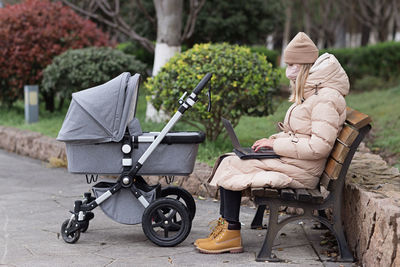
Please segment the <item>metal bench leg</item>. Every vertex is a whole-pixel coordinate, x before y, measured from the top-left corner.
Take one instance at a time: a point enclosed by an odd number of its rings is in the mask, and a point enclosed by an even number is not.
[[[338,242],[340,253],[341,260],[339,261],[353,262],[354,260],[352,254],[349,249],[345,237],[343,230],[343,227],[338,225],[335,225],[333,226],[334,230],[334,234]]]
[[[334,209],[333,213],[333,231],[336,238],[338,242],[340,252],[341,260],[342,261],[346,261],[353,262],[354,260],[351,252],[349,249],[344,233],[341,215],[341,208],[339,205],[339,208]]]
[[[259,205],[257,209],[257,211],[252,221],[251,225],[251,229],[258,229],[263,228],[263,220],[264,212],[266,208],[266,205]]]
[[[279,209],[279,205],[275,204],[276,203],[271,203],[269,206],[270,211],[268,227],[266,236],[261,249],[258,254],[256,258],[256,261],[260,262],[269,261],[281,261],[277,258],[272,258],[271,255],[273,243],[276,236],[281,227],[278,224]]]
[[[320,223],[324,224],[332,232],[336,239],[338,243],[340,255],[340,261],[348,262],[352,262],[355,260],[354,259],[351,252],[348,247],[345,237],[342,224],[341,222],[340,211],[339,212],[334,212],[333,220],[333,224],[331,224],[329,220],[326,218],[318,216],[313,216],[313,218],[317,219]]]

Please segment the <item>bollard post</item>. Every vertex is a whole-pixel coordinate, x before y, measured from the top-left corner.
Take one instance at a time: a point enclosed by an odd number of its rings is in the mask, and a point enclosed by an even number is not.
[[[25,108],[25,121],[28,123],[33,123],[38,122],[39,111],[38,94],[38,85],[25,85],[24,88]]]

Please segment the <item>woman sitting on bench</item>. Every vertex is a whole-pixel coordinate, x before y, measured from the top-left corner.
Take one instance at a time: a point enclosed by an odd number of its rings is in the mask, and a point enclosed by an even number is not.
[[[289,101],[293,103],[287,112],[283,123],[279,123],[280,132],[269,137],[258,140],[251,146],[256,151],[263,147],[272,148],[281,158],[241,160],[238,156],[225,156],[215,171],[210,184],[219,187],[221,199],[220,213],[221,217],[217,221],[217,225],[207,238],[195,240],[195,245],[200,252],[213,254],[226,252],[238,253],[243,251],[240,232],[241,226],[239,219],[239,215],[241,199],[241,191],[249,187],[298,188],[304,188],[311,189],[315,188],[324,169],[326,161],[346,118],[346,103],[344,97],[349,91],[349,80],[344,70],[333,55],[326,53],[318,57],[318,49],[310,38],[304,33],[300,31],[288,45],[284,52],[284,60],[287,65],[286,76],[290,79],[292,91]]]

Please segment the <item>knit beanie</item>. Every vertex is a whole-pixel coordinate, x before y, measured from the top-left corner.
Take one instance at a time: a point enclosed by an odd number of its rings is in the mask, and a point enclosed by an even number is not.
[[[303,32],[299,32],[291,41],[287,46],[284,52],[284,62],[288,64],[299,64],[314,63],[318,57],[319,51],[313,41]]]

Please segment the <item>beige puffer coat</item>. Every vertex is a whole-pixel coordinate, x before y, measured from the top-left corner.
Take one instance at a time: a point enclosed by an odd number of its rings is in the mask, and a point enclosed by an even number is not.
[[[275,140],[273,148],[276,153],[282,157],[278,159],[263,159],[241,160],[234,155],[223,158],[221,162],[216,164],[210,184],[237,191],[250,187],[258,187],[269,186],[277,188],[289,187],[294,188],[315,188],[319,182],[319,178],[325,168],[326,160],[342,127],[346,117],[346,103],[344,97],[349,91],[349,84],[348,77],[338,61],[333,55],[326,53],[318,58],[312,67],[305,87],[305,100],[301,105],[293,104],[288,110],[285,117],[284,123],[280,123],[281,132],[272,136]]]

